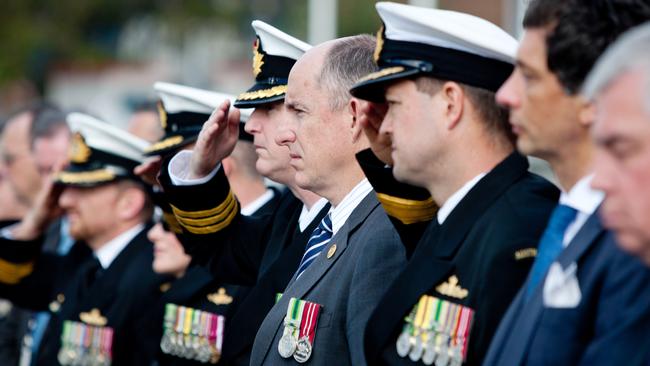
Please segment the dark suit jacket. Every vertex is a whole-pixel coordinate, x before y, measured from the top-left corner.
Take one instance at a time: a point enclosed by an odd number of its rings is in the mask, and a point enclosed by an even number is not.
[[[277,349],[283,330],[283,322],[289,301],[293,297],[317,303],[322,306],[317,326],[311,357],[308,362],[312,365],[364,365],[364,357],[361,351],[364,326],[369,316],[390,283],[405,264],[405,256],[403,247],[388,218],[376,199],[374,192],[370,192],[355,209],[343,226],[332,238],[317,258],[298,280],[293,278],[279,302],[273,307],[258,330],[251,356],[251,365],[267,364],[271,365],[296,364],[293,358],[287,359],[281,358]],[[335,244],[336,250],[329,252]]]
[[[642,359],[633,359],[645,351],[650,328],[650,270],[637,259],[623,252],[617,247],[612,234],[604,229],[597,214],[593,214],[559,256],[557,260],[565,270],[573,263],[577,264],[577,270],[572,277],[578,280],[581,297],[577,305],[562,308],[546,306],[543,300],[543,280],[528,301],[524,300],[525,285],[509,308],[501,323],[492,343],[484,365],[642,365]]]
[[[57,354],[60,346],[62,325],[64,320],[80,321],[79,314],[97,308],[107,320],[107,326],[114,328],[113,351],[113,365],[126,365],[133,364],[133,357],[136,353],[134,346],[136,342],[134,325],[153,305],[160,295],[160,284],[165,280],[153,272],[151,265],[153,257],[152,244],[146,237],[146,228],[136,236],[92,284],[89,288],[82,290],[81,269],[93,255],[84,243],[76,243],[69,253],[62,257],[42,253],[34,266],[33,272],[16,284],[0,286],[0,293],[7,296],[17,303],[35,310],[45,310],[58,294],[63,294],[65,300],[60,305],[59,309],[53,314],[36,359],[38,365],[58,365]],[[10,254],[7,248],[25,243],[7,241],[0,251],[0,257],[7,258],[15,257],[16,252]],[[39,256],[39,248],[34,253]]]
[[[422,238],[406,268],[392,284],[369,320],[365,337],[365,352],[369,364],[412,364],[409,358],[402,358],[397,355],[395,344],[404,324],[404,319],[422,295],[427,294],[469,307],[475,311],[475,319],[469,340],[467,365],[477,365],[481,362],[503,313],[525,279],[533,260],[536,246],[558,197],[558,190],[550,183],[542,178],[529,173],[527,160],[515,152],[499,164],[474,186],[453,210],[441,226],[434,219]],[[449,281],[454,274],[458,279],[458,286],[468,291],[465,297],[451,297],[439,292],[436,288],[441,284]]]
[[[330,210],[327,204],[306,229],[301,233],[298,227],[298,221],[303,205],[290,191],[284,189],[279,196],[279,202],[276,209],[270,214],[253,217],[243,217],[237,212],[228,226],[221,230],[206,234],[196,234],[186,233],[182,235],[183,244],[196,263],[206,266],[217,281],[236,284],[252,285],[251,290],[228,322],[224,338],[223,351],[220,364],[248,365],[251,351],[256,332],[269,310],[274,306],[277,293],[282,293],[297,269],[309,237],[322,218]],[[163,168],[161,179],[168,202],[186,212],[205,212],[222,204],[230,190],[226,177],[220,172],[211,180],[199,186],[173,186],[167,172],[167,168]]]

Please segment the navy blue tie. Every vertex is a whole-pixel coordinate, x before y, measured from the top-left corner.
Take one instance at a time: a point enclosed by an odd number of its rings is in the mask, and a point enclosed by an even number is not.
[[[299,278],[308,267],[318,256],[332,237],[332,225],[329,212],[322,220],[316,229],[314,229],[311,236],[306,245],[305,252],[301,260],[298,270],[297,278]]]
[[[558,204],[552,213],[547,226],[543,234],[538,247],[538,252],[532,267],[527,287],[526,299],[529,299],[538,285],[545,277],[550,266],[555,260],[563,249],[563,240],[565,232],[568,227],[575,219],[577,212],[574,208],[561,204]]]

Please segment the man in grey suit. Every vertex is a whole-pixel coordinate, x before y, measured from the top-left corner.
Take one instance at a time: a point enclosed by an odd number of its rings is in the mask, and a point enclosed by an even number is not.
[[[357,113],[364,102],[350,96],[348,91],[351,85],[362,76],[376,69],[372,59],[375,42],[371,36],[355,36],[327,42],[308,51],[294,66],[290,74],[285,102],[292,116],[284,125],[278,142],[289,147],[298,185],[328,199],[333,208],[323,221],[332,236],[318,247],[309,242],[299,268],[281,298],[266,317],[257,334],[251,358],[251,364],[292,364],[308,361],[314,365],[365,365],[362,339],[364,327],[373,308],[405,263],[405,254],[399,239],[355,159],[355,153],[369,146],[358,123]],[[320,312],[315,322],[304,322],[315,317],[304,313],[295,335],[292,326],[292,305],[305,301],[305,309],[314,304]]]

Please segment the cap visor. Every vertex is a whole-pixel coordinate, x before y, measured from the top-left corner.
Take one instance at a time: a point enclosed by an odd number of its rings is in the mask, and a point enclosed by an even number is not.
[[[385,102],[385,87],[391,82],[418,74],[421,70],[414,68],[410,68],[402,66],[390,66],[382,69],[376,72],[369,74],[362,78],[350,89],[350,93],[354,96],[358,98],[374,102]]]

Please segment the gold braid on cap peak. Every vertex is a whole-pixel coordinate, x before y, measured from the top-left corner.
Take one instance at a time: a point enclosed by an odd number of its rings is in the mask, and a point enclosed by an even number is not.
[[[145,152],[148,152],[160,150],[173,146],[180,144],[183,140],[183,137],[179,135],[175,136],[172,136],[155,143],[149,146],[145,149]]]
[[[380,57],[384,42],[384,27],[383,24],[377,32],[376,37],[376,45],[375,50],[373,56],[375,63],[377,63]]]
[[[264,89],[251,92],[246,92],[241,94],[236,98],[239,100],[252,100],[272,97],[286,93],[287,87],[286,85],[278,85],[268,89]]]
[[[73,135],[69,153],[69,158],[72,163],[81,164],[86,163],[90,157],[91,153],[90,149],[86,143],[84,138],[78,131]]]
[[[360,83],[368,81],[377,79],[381,77],[398,73],[403,71],[406,69],[402,66],[395,66],[393,67],[389,67],[367,75],[358,80],[357,83]]]
[[[99,170],[91,171],[75,172],[63,171],[58,173],[55,179],[59,182],[66,184],[91,183],[95,183],[111,181],[116,177],[115,173],[109,170],[105,169],[101,169]]]

